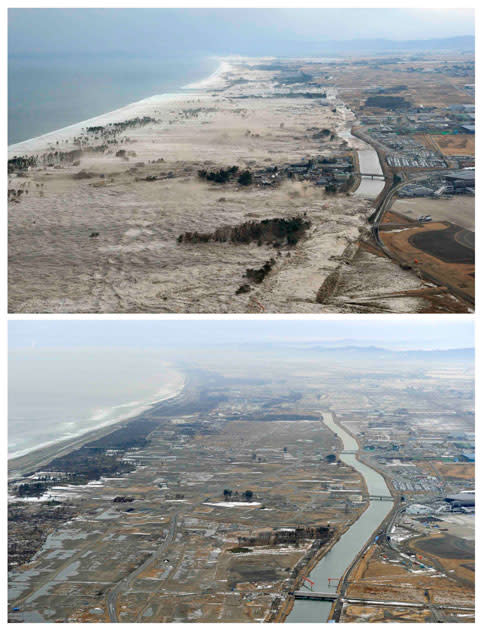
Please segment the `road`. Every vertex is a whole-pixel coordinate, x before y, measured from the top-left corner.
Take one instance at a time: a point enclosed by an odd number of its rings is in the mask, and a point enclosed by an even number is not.
[[[131,582],[135,579],[154,562],[162,555],[164,555],[168,546],[172,543],[176,530],[178,514],[175,514],[171,520],[169,532],[166,538],[156,552],[153,554],[127,577],[118,582],[108,595],[107,602],[109,617],[111,622],[120,622],[117,613],[117,600],[121,591],[130,586]]]
[[[380,225],[384,217],[385,212],[388,211],[395,196],[399,189],[411,182],[427,178],[428,173],[435,172],[440,173],[449,172],[455,169],[437,169],[433,171],[426,171],[422,174],[411,176],[390,189],[380,203],[379,207],[376,211],[374,217],[372,231],[375,240],[380,249],[384,252],[387,257],[399,263],[406,263],[407,261],[401,260],[390,250],[385,245],[380,238],[379,229]],[[447,281],[442,282],[442,280],[435,277],[429,273],[422,266],[417,268],[420,277],[438,286],[444,285],[451,293],[465,302],[474,306],[475,301],[472,297]]]

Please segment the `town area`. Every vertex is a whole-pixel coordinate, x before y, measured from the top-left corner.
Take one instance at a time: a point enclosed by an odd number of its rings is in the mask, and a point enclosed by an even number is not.
[[[298,593],[331,595],[330,618],[340,621],[474,621],[474,423],[473,356],[469,350],[407,353],[373,348],[333,347],[288,344],[284,347],[215,348],[210,355],[193,353],[183,368],[187,385],[176,398],[157,404],[136,418],[90,434],[54,454],[37,451],[9,462],[9,620],[15,622],[282,622],[292,614],[305,615]],[[345,532],[354,539],[365,514],[368,535],[361,536],[356,555],[337,565],[329,580],[316,575],[330,549],[336,558]],[[387,485],[376,496],[363,464]],[[373,516],[374,504],[384,507],[380,517]],[[349,450],[345,435],[354,438],[355,450]]]

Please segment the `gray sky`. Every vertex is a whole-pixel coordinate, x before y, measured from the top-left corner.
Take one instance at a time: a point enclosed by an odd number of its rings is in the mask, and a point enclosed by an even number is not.
[[[468,319],[423,316],[418,318],[392,319],[312,320],[261,320],[73,320],[29,320],[9,322],[9,349],[40,347],[64,348],[75,347],[110,347],[157,348],[178,346],[183,347],[229,343],[320,341],[344,345],[359,343],[390,348],[413,349],[442,349],[474,346],[473,322]]]
[[[286,55],[295,54],[315,54],[323,41],[380,38],[398,40],[441,38],[474,34],[474,11],[470,9],[353,9],[9,9],[9,54],[75,53],[84,52],[95,53],[122,52],[129,55],[164,54],[180,55],[183,51],[204,54]]]

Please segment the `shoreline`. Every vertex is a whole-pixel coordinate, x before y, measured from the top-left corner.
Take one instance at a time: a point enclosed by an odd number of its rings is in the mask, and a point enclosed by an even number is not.
[[[173,391],[173,386],[167,388],[171,391],[162,393],[164,388],[160,390],[153,396],[155,400],[143,403],[139,401],[135,408],[120,417],[114,418],[103,423],[101,418],[107,414],[101,414],[101,417],[91,417],[91,420],[99,420],[100,423],[97,427],[84,430],[81,429],[74,434],[44,442],[38,446],[8,453],[7,460],[12,461],[28,455],[35,450],[40,450],[68,440],[75,440],[81,437],[90,431],[96,430],[109,427],[123,421],[129,420],[143,413],[159,403],[166,401],[178,395],[184,389],[185,379],[184,377],[180,390],[178,385],[174,394]],[[133,407],[134,403],[122,404],[110,407],[110,410],[127,406]]]
[[[219,66],[213,73],[204,79],[182,86],[175,92],[167,92],[159,94],[155,94],[107,112],[102,113],[87,119],[80,121],[71,124],[19,142],[9,145],[7,149],[9,158],[16,156],[16,152],[22,151],[33,153],[43,150],[39,147],[28,147],[28,145],[43,142],[54,145],[57,140],[65,140],[74,133],[79,133],[83,128],[100,124],[108,124],[114,122],[120,122],[135,114],[139,108],[168,102],[172,100],[194,96],[198,91],[202,92],[217,87],[218,83],[223,81],[222,76],[231,70],[231,64],[223,58],[220,58]],[[24,150],[23,145],[27,145]]]
[[[181,87],[182,90],[198,90],[213,89],[216,84],[222,79],[222,75],[230,71],[232,67],[230,63],[223,58],[220,58],[220,64],[216,70],[210,75],[204,79],[187,84]]]
[[[91,441],[108,435],[114,431],[121,423],[130,422],[142,416],[143,414],[159,405],[177,398],[184,393],[187,383],[186,375],[184,375],[183,382],[180,388],[153,402],[134,412],[134,414],[113,421],[88,430],[78,435],[48,442],[36,447],[21,455],[8,457],[8,480],[10,481],[18,477],[23,475],[32,468],[41,466],[55,457],[67,454]]]
[[[339,256],[347,257],[347,243],[358,243],[373,209],[371,200],[354,195],[333,195],[321,184],[331,181],[337,190],[350,177],[351,151],[364,144],[349,133],[354,114],[336,101],[333,87],[319,103],[320,93],[278,84],[279,62],[266,64],[262,58],[229,58],[211,77],[209,86],[223,79],[224,88],[210,90],[205,80],[202,90],[152,97],[99,120],[129,118],[117,128],[113,125],[83,132],[73,139],[74,128],[56,133],[65,137],[60,146],[41,151],[56,134],[11,147],[10,154],[32,151],[33,160],[12,162],[9,181],[10,221],[9,312],[117,312],[255,313],[261,310],[274,313],[360,312],[358,297],[374,294],[373,274],[380,272],[384,285],[404,291],[420,284],[402,272],[394,283],[392,270],[383,261],[373,260],[375,270],[359,272],[360,260],[353,263],[360,278],[355,295],[345,295],[345,288],[321,301],[316,297],[327,279],[330,284],[342,270]],[[235,243],[222,246],[192,242],[183,235],[215,233],[220,227],[232,229],[251,220],[291,219],[306,211],[312,227],[297,243],[286,243],[270,269],[271,281],[260,286],[251,282],[239,292],[250,264],[262,268],[274,254],[267,239],[258,248],[253,239],[241,248]],[[231,174],[220,197],[220,183],[198,175],[206,170],[230,166],[251,171],[252,186],[241,186]],[[420,294],[401,297],[377,297],[369,304],[379,312],[422,309]],[[316,168],[302,175],[299,164],[309,156],[317,160]],[[333,167],[323,166],[328,158],[339,160],[344,176],[336,178]],[[307,128],[333,130],[321,144],[320,131],[305,138]],[[75,280],[66,284],[61,280],[68,272]],[[303,255],[294,257],[289,250],[296,248]]]

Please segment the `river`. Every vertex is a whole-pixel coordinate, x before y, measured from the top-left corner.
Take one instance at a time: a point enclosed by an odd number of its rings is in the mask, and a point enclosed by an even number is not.
[[[362,197],[368,199],[375,199],[383,189],[385,184],[383,170],[377,153],[372,146],[361,139],[352,135],[351,130],[354,123],[354,117],[352,111],[344,105],[338,102],[338,110],[345,122],[346,128],[339,131],[340,137],[347,139],[356,139],[358,144],[363,144],[364,148],[357,150],[359,163],[359,171],[363,173],[370,173],[376,175],[381,175],[380,179],[375,179],[365,176],[361,178],[360,185],[354,193],[355,196]],[[328,99],[335,104],[337,99],[337,93],[334,89],[328,96]]]
[[[370,177],[363,176],[359,186],[354,194],[359,197],[363,197],[369,199],[374,199],[377,197],[384,187],[385,182],[383,178],[384,177],[379,158],[376,151],[366,143],[369,148],[358,151],[358,155],[360,172],[365,173],[381,174],[381,179],[374,179]]]
[[[393,507],[393,502],[376,500],[370,502],[369,506],[361,516],[338,541],[313,569],[309,577],[315,583],[312,590],[320,592],[328,592],[328,578],[340,578],[362,548]],[[323,601],[296,600],[293,608],[287,619],[288,623],[315,622],[326,622],[332,606],[332,601]],[[383,476],[358,460],[354,454],[340,454],[340,460],[357,470],[364,478],[370,495],[378,495],[391,496]],[[340,437],[345,451],[358,450],[358,444],[352,436],[334,422],[332,413],[323,413],[323,420],[325,425]]]

